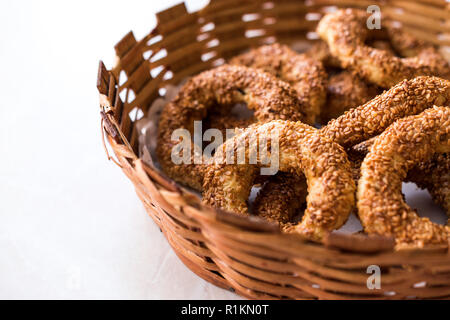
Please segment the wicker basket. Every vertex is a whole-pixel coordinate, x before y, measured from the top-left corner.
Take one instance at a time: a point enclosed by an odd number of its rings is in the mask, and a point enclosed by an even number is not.
[[[145,115],[154,100],[164,94],[164,86],[174,84],[186,77],[220,64],[226,59],[245,49],[271,41],[287,43],[306,39],[312,41],[317,38],[314,32],[318,19],[332,6],[365,8],[377,2],[382,9],[384,17],[398,21],[418,37],[442,46],[450,46],[450,8],[445,0],[388,1],[335,0],[290,1],[232,0],[215,0],[199,12],[188,13],[183,3],[157,14],[157,28],[138,42],[130,31],[116,46],[117,62],[110,71],[100,62],[97,86],[100,94],[103,135],[116,157],[107,157],[117,163],[133,183],[147,211],[162,231],[180,259],[197,275],[218,286],[252,299],[383,299],[450,298],[450,255],[447,249],[439,248],[394,252],[392,239],[359,235],[333,234],[327,238],[325,246],[307,242],[294,235],[281,234],[276,227],[253,217],[243,218],[203,206],[199,198],[164,177],[157,169],[145,163],[137,156],[138,134],[135,125],[140,116]],[[381,267],[381,289],[368,289],[367,282],[369,275],[367,269],[371,264]]]

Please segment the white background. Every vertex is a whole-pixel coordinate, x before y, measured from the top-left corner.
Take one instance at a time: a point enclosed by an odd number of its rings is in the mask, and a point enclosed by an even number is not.
[[[168,299],[237,298],[234,294],[217,288],[205,282],[189,271],[177,258],[158,229],[147,215],[134,192],[134,188],[119,168],[107,160],[101,144],[100,121],[96,83],[98,61],[102,58],[108,67],[112,66],[114,55],[113,46],[131,29],[139,40],[155,26],[154,13],[181,1],[179,0],[131,0],[25,1],[1,0],[0,5],[0,201],[0,298],[113,299]],[[207,1],[189,1],[188,9],[198,9]]]
[[[154,13],[179,2],[181,0],[130,0],[126,1],[106,0],[50,1],[25,1],[1,0],[0,5],[0,273],[0,298],[67,299],[234,299],[236,295],[210,285],[193,274],[179,261],[154,223],[146,214],[130,183],[118,167],[107,160],[101,144],[100,121],[96,83],[98,62],[101,58],[108,67],[112,66],[114,55],[113,46],[131,29],[139,40],[155,26]],[[445,223],[444,213],[430,202],[428,195],[408,185],[407,202],[424,212],[437,213],[435,221]],[[190,0],[187,6],[191,10],[200,8],[207,2]],[[359,224],[353,217],[345,230],[356,230]]]

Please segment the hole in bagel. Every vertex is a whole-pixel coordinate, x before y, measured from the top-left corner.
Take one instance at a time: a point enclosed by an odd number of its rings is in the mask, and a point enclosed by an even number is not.
[[[339,229],[334,232],[351,234],[363,232],[363,228],[358,218],[355,213],[351,213],[346,223]]]
[[[204,117],[202,121],[203,125],[202,124],[203,136],[207,130],[212,129],[216,129],[222,131],[222,139],[225,140],[227,133],[225,129],[235,130],[235,127],[244,128],[253,122],[254,112],[248,108],[246,103],[242,102],[231,106],[223,105],[218,104],[213,106],[208,111],[206,117]],[[208,141],[203,144],[204,149],[210,142]]]
[[[412,208],[416,210],[419,216],[428,218],[433,222],[441,225],[445,225],[448,219],[444,209],[434,202],[429,192],[425,189],[421,189],[414,183],[403,183],[402,191],[405,196],[406,203]],[[362,232],[364,231],[358,218],[355,213],[352,213],[345,224],[339,229],[333,232],[352,234]],[[264,186],[266,182],[262,182],[254,186],[248,200],[250,212],[254,215],[253,207],[254,201],[258,193]],[[289,221],[293,223],[300,222],[306,208],[306,204],[304,204],[298,209],[297,209],[295,214]]]
[[[250,119],[254,116],[254,112],[248,108],[246,103],[238,103],[232,107],[230,113],[238,119]]]
[[[434,202],[428,190],[424,189],[420,189],[416,184],[412,183],[403,183],[402,191],[405,196],[405,201],[411,208],[416,210],[419,216],[429,218],[432,222],[443,225],[447,224],[447,217],[444,209]]]
[[[402,33],[393,37],[392,36],[387,28],[383,27],[380,29],[375,29],[370,31],[367,38],[364,40],[365,45],[378,50],[386,51],[390,54],[400,58],[410,58],[415,56],[421,51],[423,46],[420,42],[416,42],[415,37],[410,38],[411,34],[407,31],[402,31],[403,25],[398,22],[392,22],[389,28],[392,31],[396,30]]]
[[[261,190],[267,187],[267,183],[270,183],[271,179],[276,178],[276,176],[267,176],[259,175],[255,180],[250,195],[248,199],[248,203],[249,209],[250,214],[257,215],[257,212],[255,212],[255,201],[257,197]],[[297,207],[294,212],[291,212],[287,218],[290,223],[298,223],[302,220],[306,207],[306,203],[305,198],[302,197],[299,203],[292,203],[290,204]],[[278,175],[284,175],[287,173],[278,172],[277,176]],[[270,202],[266,202],[270,207]]]
[[[404,56],[399,53],[394,47],[391,42],[387,37],[381,35],[384,33],[377,31],[378,33],[376,36],[366,39],[364,43],[368,46],[377,50],[385,51],[398,57],[404,58]]]

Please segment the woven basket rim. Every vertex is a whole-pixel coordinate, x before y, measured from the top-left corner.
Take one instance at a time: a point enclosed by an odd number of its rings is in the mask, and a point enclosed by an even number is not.
[[[391,237],[362,235],[361,234],[339,233],[332,233],[324,241],[325,246],[338,248],[352,251],[352,249],[357,248],[356,252],[360,252],[367,245],[367,241],[374,242],[375,246],[369,250],[374,251],[372,252],[390,250],[394,251],[394,244]],[[282,233],[276,225],[256,216],[243,216],[223,210],[215,208],[210,208],[201,203],[202,208],[206,214],[212,214],[218,218],[228,222],[240,220],[242,225],[243,221],[247,222],[246,227],[260,231],[265,231],[279,233],[280,235],[289,237],[289,235]],[[182,198],[186,197],[191,201],[194,196],[200,203],[202,198],[192,192],[187,188],[177,183],[165,175],[165,173],[151,164],[142,161],[142,165],[147,168],[146,173],[152,172],[152,178],[173,192],[177,192]],[[133,159],[135,160],[140,158],[129,145],[128,141],[119,128],[107,115],[111,110],[110,106],[101,106],[102,124],[110,135],[114,137],[120,135],[124,144],[128,146],[130,152],[133,152]],[[203,13],[207,13],[214,14],[215,6],[206,5],[204,8],[190,14]],[[105,67],[102,61],[100,61],[97,80],[97,87],[101,83],[102,73]],[[158,34],[158,25],[145,37],[138,43],[142,44],[149,36]],[[442,249],[442,246],[430,246],[426,249],[433,251]],[[120,60],[116,58],[113,69],[120,67]],[[299,241],[311,242],[298,236]],[[107,153],[108,160],[114,159]],[[126,35],[133,35],[132,30]],[[113,161],[120,167],[119,162]],[[249,6],[253,7],[259,3]],[[416,249],[422,251],[424,249]],[[178,6],[184,3],[180,3]]]
[[[118,165],[137,187],[146,190],[138,194],[144,204],[165,212],[172,219],[177,220],[172,213],[181,208],[186,220],[190,220],[211,232],[217,228],[227,235],[237,232],[241,238],[249,237],[251,245],[256,245],[258,237],[266,237],[274,242],[265,244],[265,248],[272,248],[276,245],[288,246],[279,249],[281,253],[295,256],[295,250],[310,250],[318,254],[357,259],[362,257],[370,262],[372,257],[386,261],[392,259],[393,263],[411,261],[419,263],[427,261],[442,261],[446,267],[450,267],[450,253],[447,246],[430,246],[423,249],[412,249],[396,251],[394,240],[389,237],[335,232],[326,237],[323,245],[304,240],[301,236],[282,233],[276,225],[254,216],[245,217],[204,205],[199,196],[170,179],[152,164],[144,162],[137,154],[135,145],[137,137],[132,127],[134,123],[126,124],[127,117],[123,120],[123,108],[120,96],[119,74],[127,65],[134,65],[135,52],[142,52],[158,45],[147,43],[167,30],[179,29],[174,33],[169,32],[162,41],[168,38],[169,47],[178,36],[191,28],[190,23],[207,14],[220,16],[221,5],[226,6],[222,0],[216,0],[199,11],[188,13],[183,3],[157,14],[158,24],[144,39],[136,41],[132,32],[128,33],[115,47],[118,57],[112,69],[108,70],[100,60],[97,82],[100,98],[101,127],[104,147],[108,158]],[[222,287],[222,281],[201,272],[193,266],[193,262],[175,250],[180,259],[198,275]],[[149,68],[150,64],[145,60],[131,71],[126,86],[133,86],[132,77],[144,66]],[[158,80],[157,85],[163,84],[162,75],[151,78],[150,82]],[[249,7],[256,6],[262,2],[257,1],[253,3],[243,0]],[[164,229],[164,223],[154,219],[160,227]],[[239,12],[240,7],[227,10]],[[417,1],[420,6],[429,2]],[[440,0],[434,0],[430,2],[436,4]],[[250,296],[241,290],[240,294]],[[327,1],[318,1],[318,3],[327,3]],[[182,16],[178,19],[173,19],[178,15]],[[110,155],[111,148],[115,156]],[[234,289],[239,291],[236,283]],[[338,262],[335,266],[340,267]]]

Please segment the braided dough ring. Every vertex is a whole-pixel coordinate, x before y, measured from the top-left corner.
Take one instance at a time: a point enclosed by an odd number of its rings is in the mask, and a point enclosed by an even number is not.
[[[326,126],[321,129],[322,133],[347,149],[352,147],[381,133],[390,125],[397,120],[411,115],[415,115],[423,111],[433,105],[446,105],[450,104],[450,81],[435,77],[422,76],[411,80],[405,80],[360,107],[350,110],[340,117],[332,121]]]
[[[328,43],[332,55],[338,59],[344,68],[350,67],[367,80],[384,88],[389,88],[404,79],[409,79],[423,75],[441,75],[449,73],[449,66],[445,60],[434,47],[425,44],[417,45],[418,42],[410,41],[412,37],[407,35],[400,30],[394,30],[388,26],[388,35],[394,37],[399,41],[392,42],[393,46],[397,45],[409,57],[403,58],[397,57],[386,51],[370,47],[364,44],[370,32],[366,24],[370,15],[364,11],[352,9],[345,9],[328,14],[320,21],[317,30],[320,37]],[[401,44],[405,38],[409,39],[405,45]]]
[[[434,153],[450,152],[450,107],[433,107],[418,115],[404,118],[399,120],[392,125],[376,139],[368,154],[362,163],[361,176],[358,185],[357,198],[358,214],[366,232],[395,236],[397,248],[412,247],[421,247],[431,244],[448,245],[448,231],[444,226],[435,224],[426,218],[421,218],[405,203],[402,193],[402,182],[406,177],[409,170],[416,164],[429,159]]]
[[[202,73],[190,79],[183,87],[176,98],[163,109],[159,123],[157,153],[162,168],[168,176],[181,183],[198,190],[202,189],[204,164],[194,164],[193,158],[190,164],[175,165],[171,157],[173,148],[180,142],[172,140],[172,135],[176,129],[186,129],[190,131],[192,136],[194,121],[204,119],[211,108],[216,105],[231,106],[240,102],[246,102],[248,108],[254,111],[254,117],[261,122],[265,122],[275,119],[291,119],[297,121],[302,121],[305,117],[295,91],[286,83],[269,74],[262,71],[241,66],[225,65]]]
[[[304,54],[299,54],[285,45],[275,44],[260,47],[249,52],[236,57],[230,60],[230,64],[243,65],[248,67],[257,68],[274,75],[292,85],[297,92],[303,109],[307,115],[303,122],[310,124],[314,124],[326,99],[326,90],[327,74],[321,62],[316,59],[313,59]]]
[[[299,175],[305,174],[308,186],[307,207],[302,220],[292,231],[297,232],[312,240],[320,241],[325,234],[343,225],[354,207],[355,187],[346,153],[341,147],[320,134],[318,130],[300,122],[284,121],[279,120],[263,124],[252,125],[220,147],[214,157],[214,163],[208,166],[204,179],[204,186],[203,199],[205,203],[215,207],[245,215],[249,213],[247,202],[255,178],[261,165],[261,154],[257,159],[257,165],[249,165],[250,153],[256,150],[258,143],[262,139],[267,139],[269,154],[274,142],[271,138],[277,133],[279,150],[279,171]],[[224,158],[227,149],[236,151],[235,154],[245,151],[245,165],[227,164]]]

